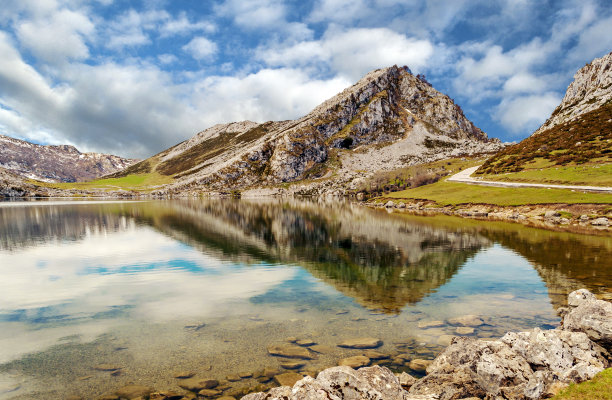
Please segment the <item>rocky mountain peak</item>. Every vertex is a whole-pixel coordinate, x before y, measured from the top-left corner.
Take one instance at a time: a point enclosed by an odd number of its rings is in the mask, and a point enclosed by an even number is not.
[[[600,58],[595,59],[576,72],[573,82],[569,86],[561,103],[554,111],[551,116],[535,133],[539,133],[549,129],[557,125],[574,120],[581,115],[594,110],[602,106],[612,100],[612,52]]]
[[[122,170],[138,160],[127,159],[113,155],[94,153],[82,153],[72,145],[40,145],[2,135],[0,135],[0,167],[26,178],[52,182],[71,182],[89,180]]]

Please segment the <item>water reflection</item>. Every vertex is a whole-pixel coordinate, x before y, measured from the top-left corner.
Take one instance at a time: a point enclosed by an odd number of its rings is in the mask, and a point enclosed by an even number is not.
[[[612,239],[541,231],[508,224],[487,223],[451,218],[431,218],[391,215],[347,204],[288,201],[188,200],[89,204],[52,204],[0,207],[0,364],[0,380],[13,389],[11,374],[24,381],[19,390],[3,393],[0,385],[0,398],[47,398],[75,394],[90,398],[125,381],[140,381],[162,389],[177,389],[168,371],[203,368],[203,360],[212,365],[205,373],[222,379],[228,373],[279,365],[265,352],[266,346],[291,336],[310,337],[334,350],[311,361],[307,368],[320,369],[336,363],[339,357],[355,354],[335,346],[343,337],[378,336],[386,343],[379,350],[391,354],[412,352],[420,357],[431,358],[443,347],[443,337],[456,332],[445,320],[463,314],[478,314],[485,322],[473,335],[494,338],[507,330],[554,325],[559,321],[553,308],[562,304],[566,293],[584,285],[599,294],[607,294],[612,280]],[[96,363],[121,363],[130,373],[114,381],[91,369]],[[398,371],[409,367],[400,363],[391,365]],[[435,320],[443,321],[434,327],[422,327]],[[91,375],[84,384],[78,378]]]

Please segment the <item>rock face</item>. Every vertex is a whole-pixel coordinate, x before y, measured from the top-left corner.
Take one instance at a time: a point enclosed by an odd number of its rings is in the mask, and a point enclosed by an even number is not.
[[[292,121],[272,121],[260,124],[249,121],[218,125],[199,133],[194,137],[136,165],[125,173],[140,171],[156,171],[161,174],[174,176],[176,182],[163,190],[172,193],[187,190],[219,190],[236,189],[327,177],[344,184],[364,178],[379,170],[391,170],[407,165],[459,155],[496,151],[502,146],[498,140],[489,140],[484,133],[465,117],[461,108],[448,97],[434,89],[424,78],[414,76],[406,69],[395,66],[370,72],[355,84],[317,107],[306,116]]]
[[[573,82],[569,86],[561,103],[546,122],[536,131],[536,134],[549,129],[555,126],[575,119],[582,114],[592,111],[602,106],[612,99],[612,52],[602,57],[595,59],[576,72]]]
[[[26,178],[52,182],[73,182],[89,180],[120,171],[139,160],[127,159],[113,155],[94,153],[82,153],[72,146],[65,145],[55,146],[43,146],[0,135],[0,166]]]
[[[612,353],[612,303],[601,300],[597,300],[593,294],[584,289],[572,292],[568,297],[568,303],[571,309],[564,317],[563,322],[563,329],[575,332],[583,332],[587,335],[589,339],[603,347],[610,353]]]

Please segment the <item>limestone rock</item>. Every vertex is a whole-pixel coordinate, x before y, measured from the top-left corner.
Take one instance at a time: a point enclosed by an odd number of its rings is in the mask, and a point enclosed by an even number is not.
[[[467,327],[461,326],[459,327],[457,327],[455,331],[457,335],[470,335],[474,333],[475,329],[471,327]]]
[[[304,366],[306,364],[302,362],[284,362],[280,364],[282,368],[291,370],[298,369]]]
[[[370,360],[368,357],[364,356],[352,356],[354,357],[350,357],[340,360],[338,365],[341,366],[348,366],[352,368],[357,368],[366,366],[370,364]]]
[[[591,225],[598,226],[604,226],[606,227],[610,225],[610,221],[605,217],[600,217],[598,218],[597,218],[592,221],[591,220]]]
[[[409,374],[405,372],[402,372],[398,377],[400,384],[404,389],[408,390],[417,380],[416,378]]]
[[[428,360],[420,359],[415,359],[411,361],[410,361],[409,365],[408,365],[411,370],[419,372],[425,372],[428,367],[432,364],[432,361]]]
[[[391,357],[388,354],[382,353],[378,351],[374,350],[368,350],[364,351],[363,355],[369,358],[369,359],[376,360],[387,359]]]
[[[602,300],[597,300],[593,294],[583,289],[583,290],[572,292],[568,297],[568,303],[574,307],[563,317],[563,329],[576,332],[584,332],[590,339],[604,348],[609,352],[612,352],[612,303]]]
[[[383,343],[380,339],[374,338],[357,338],[353,339],[346,340],[339,344],[338,345],[339,347],[359,349],[369,349],[381,347]]]
[[[289,344],[281,344],[277,345],[272,345],[268,347],[268,353],[274,356],[278,356],[287,358],[291,358],[309,360],[314,359],[313,354],[306,348],[295,345]]]
[[[222,392],[218,390],[212,389],[203,389],[198,392],[198,396],[200,396],[210,398],[219,396]]]
[[[420,321],[418,324],[418,328],[423,329],[438,327],[441,327],[445,325],[443,321],[435,320],[433,321]]]

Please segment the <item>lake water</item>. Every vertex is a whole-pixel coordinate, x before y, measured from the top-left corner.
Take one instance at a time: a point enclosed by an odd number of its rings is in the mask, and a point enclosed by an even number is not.
[[[213,201],[83,202],[40,202],[0,203],[0,399],[61,399],[73,395],[92,400],[131,382],[183,393],[175,376],[180,370],[225,381],[227,376],[257,374],[264,368],[278,368],[285,359],[268,355],[267,346],[286,343],[289,337],[317,342],[313,356],[299,371],[311,374],[338,363],[340,359],[364,352],[336,346],[344,340],[362,337],[380,338],[384,344],[376,350],[392,357],[379,361],[394,370],[422,374],[410,360],[435,358],[458,328],[447,320],[470,313],[483,319],[471,336],[497,338],[509,330],[555,327],[560,321],[556,313],[570,291],[584,287],[607,299],[612,291],[612,238],[569,234],[533,229],[514,224],[484,222],[448,217],[418,217],[371,210],[356,205],[288,200],[251,201],[226,199]],[[266,379],[244,378],[235,382],[222,382],[229,394],[253,389]]]

